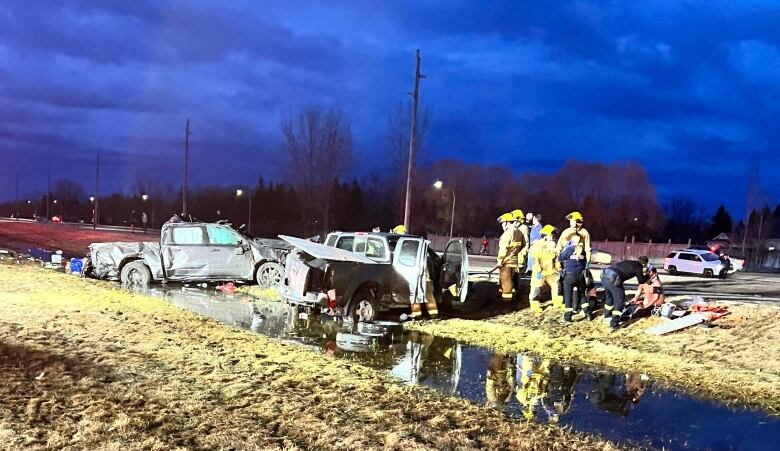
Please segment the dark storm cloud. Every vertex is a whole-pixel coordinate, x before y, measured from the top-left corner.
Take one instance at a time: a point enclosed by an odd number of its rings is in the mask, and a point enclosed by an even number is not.
[[[0,168],[0,188],[7,192],[14,173],[29,173],[26,183],[41,185],[40,164],[52,164],[65,176],[88,179],[97,149],[106,152],[107,186],[128,187],[137,176],[166,175],[180,167],[184,121],[192,121],[193,179],[197,182],[247,183],[259,175],[273,176],[281,168],[279,115],[310,105],[342,108],[350,117],[361,157],[354,174],[361,175],[381,161],[388,114],[401,102],[408,101],[415,48],[423,49],[422,102],[432,110],[432,120],[423,159],[448,157],[508,165],[516,170],[554,171],[568,158],[599,161],[636,160],[646,165],[662,196],[688,194],[707,205],[723,202],[738,210],[744,201],[744,179],[750,166],[757,163],[770,172],[778,163],[776,118],[780,112],[780,7],[757,1],[523,2],[509,0],[494,2],[447,1],[393,2],[119,1],[72,0],[61,2],[7,2],[0,6],[0,149],[7,163]],[[696,174],[702,167],[721,178],[716,188],[680,181],[686,170]],[[780,181],[765,176],[766,187],[777,197]]]

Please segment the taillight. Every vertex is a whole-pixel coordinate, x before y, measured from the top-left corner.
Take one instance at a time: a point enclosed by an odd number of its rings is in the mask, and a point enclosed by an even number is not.
[[[336,299],[336,290],[332,289],[327,291],[328,301],[328,307],[334,310],[337,306]]]

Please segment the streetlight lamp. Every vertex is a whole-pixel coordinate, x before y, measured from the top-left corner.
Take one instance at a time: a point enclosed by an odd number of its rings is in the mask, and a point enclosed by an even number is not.
[[[59,203],[57,199],[55,199],[52,201],[55,206],[58,204],[59,204],[60,208],[60,218],[61,222],[63,220],[64,212],[64,207],[62,203]]]
[[[94,205],[96,199],[95,196],[90,196],[89,199],[90,203],[92,203],[93,205],[93,213],[92,211],[93,216],[92,221],[93,225],[93,229],[96,228],[97,222],[96,214],[96,210],[95,205]]]
[[[151,205],[152,210],[151,213],[151,224],[153,230],[155,227],[155,205],[154,200],[152,200]],[[144,203],[148,200],[150,196],[145,193],[141,195],[141,198]],[[145,223],[144,226],[145,228]],[[145,231],[146,233],[146,228]]]
[[[247,192],[248,204],[248,210],[247,229],[247,233],[251,234],[251,227],[252,205],[252,196],[250,192]],[[240,189],[236,189],[236,197],[240,197],[244,195],[244,190]]]
[[[452,196],[452,204],[451,219],[450,236],[451,240],[453,236],[454,222],[454,218],[456,198],[454,190],[451,187],[447,186]],[[436,180],[433,185],[434,188],[438,190],[442,189],[445,186],[441,180]]]

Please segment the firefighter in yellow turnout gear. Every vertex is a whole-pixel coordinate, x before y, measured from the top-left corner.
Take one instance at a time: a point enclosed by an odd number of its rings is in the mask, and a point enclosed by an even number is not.
[[[514,270],[517,268],[518,254],[520,250],[514,243],[516,242],[516,236],[518,233],[514,226],[514,217],[509,213],[504,213],[497,219],[501,225],[503,232],[499,240],[498,249],[497,261],[499,268],[499,278],[502,301],[507,302],[511,302],[514,296],[513,277]]]
[[[514,269],[514,284],[516,289],[519,289],[520,277],[526,266],[529,249],[529,229],[525,222],[525,216],[522,210],[517,209],[511,212],[514,220],[514,226],[516,231],[513,246],[519,249],[518,254],[517,263]]]
[[[550,225],[545,225],[541,231],[541,237],[531,248],[531,252],[535,260],[532,270],[529,299],[531,310],[535,313],[542,313],[542,305],[539,299],[542,286],[546,284],[550,287],[552,303],[554,308],[563,308],[563,298],[558,288],[560,265],[557,256],[556,245],[553,239],[554,227]]]

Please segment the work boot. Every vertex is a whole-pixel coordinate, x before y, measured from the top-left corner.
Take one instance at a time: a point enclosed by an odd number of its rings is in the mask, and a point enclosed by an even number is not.
[[[567,310],[564,314],[564,325],[568,325],[572,324],[572,313],[571,309],[567,309]]]
[[[610,327],[613,331],[619,329],[621,316],[622,316],[622,312],[617,311],[613,311],[612,316],[610,320]]]
[[[564,302],[563,297],[558,297],[552,298],[552,302],[553,308],[554,308],[562,310],[564,309]]]
[[[611,305],[605,305],[604,307],[604,311],[603,315],[605,319],[607,319],[611,317],[612,307]]]
[[[541,303],[537,300],[531,300],[530,303],[530,309],[533,313],[540,314],[543,312],[541,305]]]

